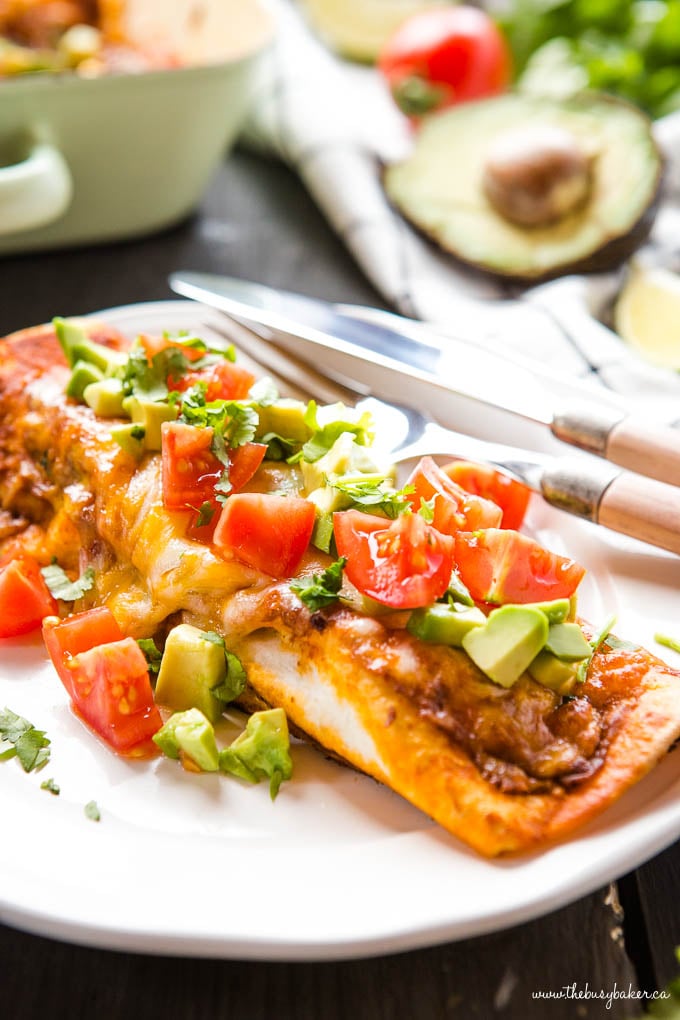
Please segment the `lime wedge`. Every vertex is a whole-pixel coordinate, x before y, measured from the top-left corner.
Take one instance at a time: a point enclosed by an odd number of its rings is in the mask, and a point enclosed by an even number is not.
[[[632,270],[619,296],[614,313],[615,328],[620,337],[651,363],[671,369],[680,370],[680,275],[662,268],[647,268],[637,267]]]

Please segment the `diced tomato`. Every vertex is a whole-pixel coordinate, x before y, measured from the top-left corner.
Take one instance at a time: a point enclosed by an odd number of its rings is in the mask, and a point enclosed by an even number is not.
[[[160,713],[154,702],[146,660],[135,639],[125,638],[121,640],[96,646],[73,657],[65,663],[73,677],[71,685],[74,706],[79,715],[115,750],[122,753],[129,753],[148,741],[163,726]]]
[[[215,487],[223,472],[222,464],[212,452],[213,429],[209,427],[201,428],[178,422],[166,422],[161,425],[162,443],[162,485],[164,506],[168,509],[184,509],[188,506],[199,507],[204,501],[214,499]]]
[[[244,399],[255,381],[255,376],[245,368],[229,361],[224,360],[204,368],[187,371],[181,378],[168,377],[168,387],[182,392],[199,382],[204,382],[206,386],[206,398],[208,402],[216,400],[237,400]]]
[[[416,608],[433,602],[446,591],[453,568],[453,539],[439,532],[418,514],[403,514],[393,521],[354,510],[334,513],[334,532],[338,554],[347,558],[345,570],[348,579],[363,593],[383,604],[397,609]]]
[[[213,542],[216,550],[222,555],[233,557],[258,570],[276,577],[291,577],[298,567],[310,541],[315,521],[315,509],[312,503],[300,497],[255,493],[236,493],[227,499],[215,530]]]
[[[151,362],[156,355],[168,348],[174,348],[182,352],[191,363],[204,357],[205,352],[197,348],[190,347],[178,341],[163,337],[144,335],[139,335],[139,340],[147,356],[148,361]]]
[[[267,450],[267,444],[253,443],[246,443],[229,451],[229,480],[232,487],[231,494],[236,492],[249,482],[261,464]],[[204,524],[198,524],[199,514],[202,505],[195,506],[187,528],[186,536],[195,540],[208,543],[212,542],[221,507],[213,492],[212,498],[202,502],[209,502],[211,512],[203,515],[209,518]]]
[[[118,641],[123,638],[123,634],[114,616],[107,607],[99,607],[70,616],[63,620],[49,618],[44,621],[42,633],[47,650],[54,665],[69,693],[73,696],[72,688],[73,672],[67,667],[67,663],[71,658],[100,645]]]
[[[523,522],[528,506],[531,494],[530,489],[518,481],[490,466],[462,460],[458,460],[444,466],[442,470],[453,481],[467,492],[491,501],[501,508],[503,514],[500,526],[505,529],[518,530]]]
[[[30,556],[22,556],[12,560],[0,568],[0,638],[15,637],[39,628],[44,617],[55,614],[58,610],[57,602],[52,596],[42,576],[38,562]]]
[[[48,619],[43,626],[43,635],[49,655],[79,715],[115,750],[126,754],[153,753],[153,746],[149,744],[150,738],[162,726],[162,719],[154,703],[146,659],[135,640],[124,637],[112,613],[105,606],[77,614],[64,620]]]
[[[267,451],[267,444],[248,442],[229,450],[229,480],[232,487],[231,492],[237,492],[250,481],[262,462]]]
[[[462,580],[475,600],[495,604],[539,602],[569,597],[575,592],[585,573],[585,569],[573,560],[549,551],[535,541],[515,531],[492,528],[473,533],[460,532],[455,535],[455,561]]]
[[[163,502],[167,509],[199,508],[207,500],[216,510],[219,506],[215,497],[215,486],[222,476],[224,467],[212,451],[213,429],[209,427],[197,427],[178,422],[170,422],[162,424],[162,476]],[[229,451],[229,480],[232,487],[230,491],[235,492],[244,486],[254,474],[265,456],[267,445],[259,443],[246,443]]]
[[[199,382],[206,383],[206,398],[208,402],[216,400],[239,400],[246,397],[256,378],[250,371],[226,359],[220,359],[202,368],[190,369],[178,377],[169,376],[167,380],[169,389],[183,392]],[[161,351],[171,348],[178,350],[185,356],[188,362],[195,362],[207,356],[205,351],[165,337],[157,337],[142,335],[139,339],[150,363]]]
[[[421,500],[428,502],[434,498],[432,526],[443,534],[452,535],[460,530],[471,531],[483,528],[494,528],[499,526],[502,518],[502,510],[489,500],[468,492],[455,482],[429,456],[422,458],[407,481],[407,485],[414,485],[415,491],[409,498],[414,510],[420,510]]]

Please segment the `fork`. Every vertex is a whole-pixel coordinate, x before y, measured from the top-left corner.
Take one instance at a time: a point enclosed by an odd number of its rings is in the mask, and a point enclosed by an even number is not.
[[[268,331],[262,334],[226,316],[217,323],[212,317],[204,324],[244,352],[255,367],[263,371],[295,396],[329,403],[342,402],[370,412],[377,424],[376,435],[389,437],[389,442],[377,445],[377,451],[396,464],[405,464],[426,455],[470,460],[489,465],[520,481],[539,494],[549,504],[571,514],[680,555],[680,491],[676,487],[637,475],[585,454],[569,457],[553,456],[471,437],[440,426],[414,407],[381,401],[369,395],[360,378],[348,379],[344,374],[341,382],[330,378],[287,349]]]

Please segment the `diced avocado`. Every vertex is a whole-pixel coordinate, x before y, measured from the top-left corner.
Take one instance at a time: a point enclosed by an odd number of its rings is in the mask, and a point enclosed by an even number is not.
[[[564,598],[546,602],[529,603],[525,604],[527,608],[533,608],[541,610],[546,616],[550,624],[556,624],[565,622],[570,615],[571,607],[570,599]]]
[[[111,436],[125,452],[139,459],[145,452],[145,436],[143,427],[134,423],[114,425],[111,429]]]
[[[520,606],[508,605],[493,611],[489,616],[485,625],[472,629],[462,639],[463,648],[480,669],[493,681],[505,687],[510,687],[515,683],[544,646],[548,636],[549,625],[546,615],[540,610]]]
[[[283,398],[267,406],[257,406],[259,421],[255,435],[256,440],[261,441],[263,436],[272,433],[297,443],[304,443],[310,438],[311,428],[305,421],[306,404],[301,401],[287,398]]]
[[[578,623],[565,623],[550,624],[548,638],[545,645],[546,650],[565,662],[577,662],[589,657],[593,652]]]
[[[306,492],[310,493],[324,486],[326,478],[331,476],[344,475],[351,473],[375,473],[377,468],[366,448],[357,443],[355,435],[350,432],[342,432],[331,448],[324,455],[314,462],[302,461],[300,465]]]
[[[74,322],[57,317],[53,319],[56,335],[67,361],[70,367],[74,367],[77,358],[73,356],[72,352],[75,345],[87,342],[87,337],[83,328]]]
[[[320,550],[330,554],[334,546],[334,539],[333,516],[331,512],[323,513],[316,518],[311,541],[314,546]]]
[[[126,355],[90,340],[86,339],[81,342],[74,344],[71,350],[73,356],[77,359],[81,359],[93,364],[106,375],[114,373],[126,360]]]
[[[164,725],[153,737],[155,744],[170,758],[177,759],[184,755],[191,759],[202,771],[210,772],[217,771],[219,766],[219,756],[214,729],[211,723],[200,710],[193,708],[189,710],[173,714]]]
[[[203,631],[189,624],[180,624],[171,630],[167,638],[155,689],[155,700],[159,703],[178,711],[196,707],[213,723],[221,717],[224,706],[223,702],[213,693],[213,689],[223,683],[227,676],[226,658],[223,644],[211,640]]]
[[[220,769],[255,783],[264,778],[270,778],[270,796],[274,799],[283,780],[289,779],[292,774],[292,762],[289,749],[289,736],[286,715],[282,709],[278,708],[253,713],[248,720],[245,731],[227,748],[221,751],[219,757]]]
[[[577,668],[571,663],[564,662],[545,649],[542,649],[528,667],[529,674],[535,681],[549,688],[562,695],[570,694],[576,685],[578,680]]]
[[[99,417],[120,417],[124,415],[123,404],[124,397],[122,381],[114,377],[103,378],[98,381],[94,382],[87,386],[83,393],[83,399]]]
[[[89,386],[103,380],[102,372],[94,365],[82,360],[77,360],[73,366],[70,377],[65,390],[67,396],[79,401],[84,400],[84,392]]]
[[[150,401],[133,396],[128,396],[123,402],[123,409],[130,417],[133,423],[140,425],[145,430],[144,445],[148,451],[161,451],[161,426],[164,422],[176,420],[177,414],[177,409],[167,403]]]
[[[317,515],[322,517],[347,508],[351,505],[351,499],[345,494],[329,485],[324,485],[309,493],[306,498],[316,507]]]
[[[123,364],[126,359],[126,355],[90,340],[82,327],[76,323],[56,317],[53,322],[58,340],[70,367],[74,367],[79,359],[95,366],[104,374],[110,374]]]
[[[436,603],[426,608],[417,609],[412,612],[407,623],[407,630],[422,640],[461,648],[463,637],[474,628],[485,625],[487,619],[482,611],[476,607],[468,607]]]
[[[366,484],[378,486],[391,478],[383,472],[370,471],[372,472],[331,473],[326,476],[324,484],[308,494],[307,499],[316,505],[319,514],[328,514],[345,509],[351,506],[353,501],[352,497],[340,487]]]

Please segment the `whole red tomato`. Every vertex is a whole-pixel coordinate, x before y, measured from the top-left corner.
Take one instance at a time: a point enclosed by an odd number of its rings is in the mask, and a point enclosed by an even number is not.
[[[468,5],[425,11],[408,18],[388,41],[379,57],[378,66],[389,86],[395,100],[404,113],[415,118],[453,104],[494,95],[504,91],[510,82],[512,67],[509,48],[502,34],[491,18],[483,11]]]

